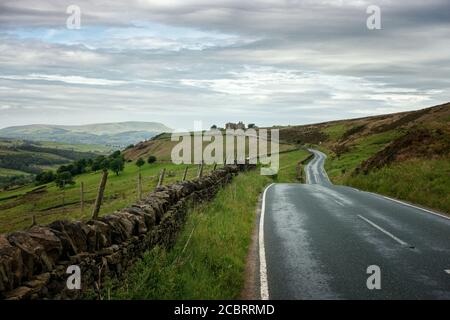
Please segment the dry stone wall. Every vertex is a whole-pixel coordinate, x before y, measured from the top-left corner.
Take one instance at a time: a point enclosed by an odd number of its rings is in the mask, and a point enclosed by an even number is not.
[[[231,165],[216,170],[201,178],[160,187],[148,195],[141,201],[127,208],[88,222],[57,221],[45,226],[35,226],[25,231],[19,231],[7,234],[0,234],[0,299],[75,299],[81,297],[85,290],[98,288],[105,277],[120,278],[127,269],[147,250],[159,245],[170,247],[173,243],[186,218],[187,209],[191,204],[211,199],[221,186],[231,181],[232,177],[240,171],[250,169],[250,165]],[[81,273],[81,290],[68,290],[66,283],[69,276],[66,269],[72,265],[80,266]]]

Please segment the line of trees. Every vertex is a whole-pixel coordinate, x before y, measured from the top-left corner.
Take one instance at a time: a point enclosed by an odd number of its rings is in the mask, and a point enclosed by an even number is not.
[[[116,151],[108,156],[99,156],[93,159],[80,159],[68,165],[62,165],[55,172],[50,170],[42,172],[36,175],[35,182],[38,185],[49,183],[54,181],[58,187],[62,188],[66,185],[74,184],[75,183],[73,179],[76,176],[86,172],[95,172],[101,170],[111,170],[117,175],[124,170],[125,162],[123,155],[120,151]]]
[[[138,158],[135,164],[137,165],[139,169],[145,164],[145,162],[141,156],[140,158]],[[152,163],[156,162],[157,158],[155,157],[156,156],[150,155],[147,160],[148,165],[149,164],[153,164]]]

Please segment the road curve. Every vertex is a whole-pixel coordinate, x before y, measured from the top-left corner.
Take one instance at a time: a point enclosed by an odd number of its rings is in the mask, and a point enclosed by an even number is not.
[[[260,256],[265,260],[261,263],[261,280],[262,296],[271,299],[450,299],[450,220],[422,209],[392,200],[376,194],[360,191],[349,187],[332,185],[323,167],[326,156],[319,151],[309,150],[314,153],[314,158],[305,168],[308,184],[273,184],[266,190],[263,201],[264,205],[260,228]],[[368,273],[368,266],[379,266],[381,289],[368,289],[367,282],[372,273]]]

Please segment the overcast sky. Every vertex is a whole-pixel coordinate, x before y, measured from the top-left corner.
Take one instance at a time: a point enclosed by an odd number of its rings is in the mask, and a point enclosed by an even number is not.
[[[134,0],[120,1],[2,0],[0,4],[0,127],[35,123],[72,124],[125,121],[159,121],[173,128],[192,128],[194,120],[202,120],[205,126],[241,120],[259,125],[300,124],[417,109],[450,101],[450,0],[375,0],[371,1],[357,0]],[[369,30],[366,26],[368,5],[378,5],[381,10],[381,30]],[[75,30],[66,27],[68,5],[77,5],[81,10],[81,29]]]

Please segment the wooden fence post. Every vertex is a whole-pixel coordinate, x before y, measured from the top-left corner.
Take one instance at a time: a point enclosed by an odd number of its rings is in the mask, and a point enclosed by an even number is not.
[[[185,168],[183,176],[182,181],[185,181],[187,176],[188,168],[188,166],[185,167],[187,168]]]
[[[96,199],[93,211],[92,212],[92,219],[94,220],[98,218],[98,214],[100,210],[101,205],[106,184],[108,175],[108,170],[103,170],[103,172]]]
[[[159,179],[157,186],[158,187],[162,186],[165,174],[166,169],[164,167],[161,171]]]
[[[80,208],[82,215],[84,211],[84,182],[80,182]]]
[[[62,204],[63,214],[65,211],[65,180],[61,181],[63,182],[62,200]]]
[[[203,160],[199,165],[198,174],[198,178],[201,178],[203,174]]]
[[[137,188],[138,192],[138,199],[139,201],[142,200],[142,181],[141,174],[139,171],[138,176],[138,184]]]

